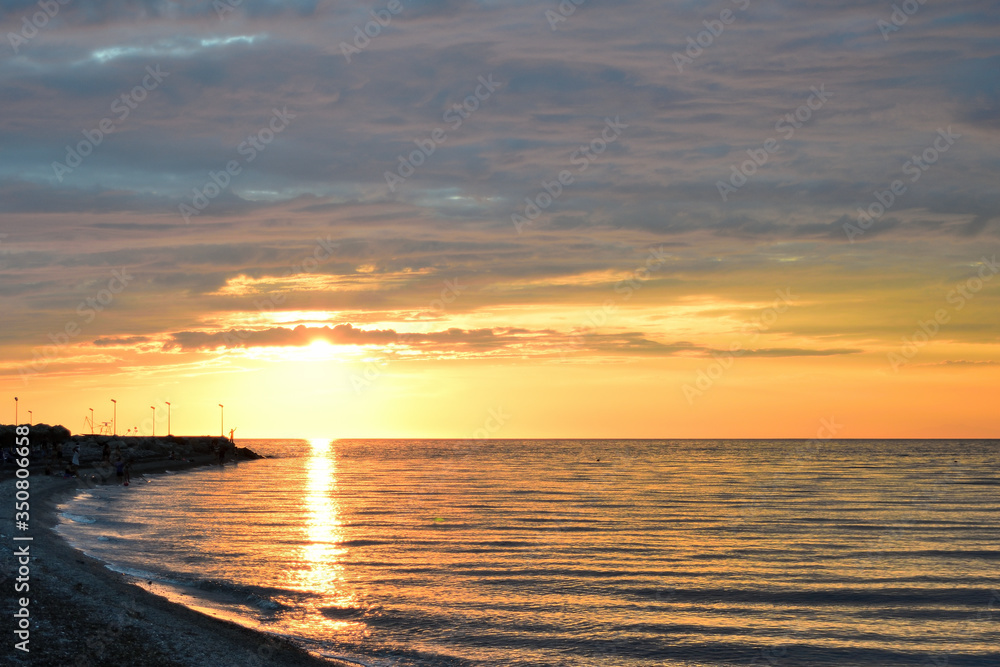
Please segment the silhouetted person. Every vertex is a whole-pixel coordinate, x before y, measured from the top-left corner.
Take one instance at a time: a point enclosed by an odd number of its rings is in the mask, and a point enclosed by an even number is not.
[[[115,460],[116,475],[120,481],[127,485],[125,474],[125,462],[119,453]]]

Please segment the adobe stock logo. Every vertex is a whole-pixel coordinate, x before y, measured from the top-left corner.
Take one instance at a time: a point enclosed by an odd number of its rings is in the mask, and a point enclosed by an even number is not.
[[[587,0],[561,0],[558,6],[558,13],[550,9],[545,11],[545,17],[549,25],[552,32],[556,32],[558,23],[564,22],[575,13],[577,7],[585,3]]]
[[[687,36],[687,46],[684,53],[675,52],[671,55],[678,72],[683,73],[685,65],[691,65],[706,49],[710,48],[723,33],[726,26],[731,25],[737,18],[733,10],[725,9],[719,13],[719,19],[705,20],[701,24],[706,28],[693,37]],[[736,5],[738,10],[746,10],[750,5],[750,0],[730,0]]]
[[[34,348],[32,361],[25,365],[20,365],[18,370],[23,382],[27,383],[30,376],[44,371],[52,361],[57,358],[61,349],[70,345],[73,339],[83,334],[83,325],[92,323],[100,313],[112,305],[116,298],[135,279],[124,266],[121,270],[113,270],[105,288],[99,290],[79,303],[75,312],[82,322],[75,319],[68,320],[60,331],[47,334],[52,344]]]
[[[903,366],[911,361],[923,347],[929,344],[940,332],[943,326],[951,321],[951,314],[947,308],[938,308],[928,320],[918,320],[917,325],[912,334],[901,338],[901,344],[896,350],[888,352],[887,361],[895,374]],[[962,310],[969,301],[996,275],[1000,272],[1000,267],[994,254],[992,258],[982,257],[978,265],[975,275],[955,285],[946,295],[945,300],[956,312]]]
[[[390,0],[384,9],[370,11],[372,19],[363,26],[357,25],[353,28],[354,35],[353,46],[345,41],[340,42],[339,47],[349,65],[353,54],[359,54],[370,45],[371,41],[382,33],[382,29],[389,26],[393,16],[402,12],[404,8],[399,0]]]
[[[775,137],[770,137],[762,143],[760,148],[745,150],[750,159],[746,160],[739,165],[732,164],[728,183],[721,180],[716,181],[717,189],[723,202],[727,202],[730,194],[743,187],[754,174],[769,161],[771,155],[780,150],[781,145]],[[811,93],[804,103],[794,110],[779,117],[774,126],[775,131],[781,133],[786,141],[791,140],[797,130],[813,117],[814,113],[820,110],[834,93],[825,90],[825,83],[817,87],[811,86]]]
[[[519,235],[524,227],[531,224],[563,194],[564,187],[574,183],[576,177],[568,170],[564,169],[550,182],[542,181],[542,190],[538,191],[534,197],[524,197],[523,215],[516,212],[511,215],[512,224]],[[629,125],[620,121],[620,117],[616,115],[614,120],[605,117],[605,125],[600,134],[585,145],[581,145],[571,154],[569,163],[577,167],[577,173],[582,174],[605,152],[612,143],[618,140],[622,133]]]
[[[30,18],[26,15],[22,19],[22,28],[18,33],[8,32],[7,38],[15,54],[18,54],[19,48],[37,35],[39,30],[48,25],[49,21],[59,13],[60,7],[69,4],[70,0],[38,0],[37,5],[42,11],[35,12]]]
[[[147,97],[149,93],[157,89],[171,73],[161,71],[159,63],[155,66],[147,66],[144,70],[148,73],[142,78],[140,84],[115,98],[110,105],[110,111],[117,116],[117,120],[107,117],[102,118],[92,130],[82,130],[84,138],[74,146],[67,145],[65,158],[63,164],[55,160],[52,164],[53,172],[58,181],[62,182],[64,177],[82,164],[85,158],[92,154],[108,135],[112,134]]]
[[[245,158],[242,165],[238,160],[229,160],[224,167],[217,172],[209,171],[209,177],[202,186],[193,188],[191,202],[178,204],[178,210],[185,223],[189,224],[192,217],[201,214],[217,196],[229,187],[235,177],[274,141],[275,137],[286,129],[296,114],[289,112],[285,106],[280,111],[276,108],[272,109],[272,116],[267,125],[250,135],[236,147],[236,152]]]
[[[903,0],[902,7],[892,4],[893,11],[890,15],[889,20],[879,19],[875,22],[885,42],[888,41],[890,33],[898,31],[919,9],[927,0]]]
[[[712,354],[713,360],[708,366],[698,371],[693,385],[687,383],[682,386],[682,392],[689,404],[693,405],[696,398],[704,395],[734,364],[735,360],[752,350],[739,341],[734,341],[727,350],[721,350]],[[744,324],[744,333],[752,334],[747,343],[752,346],[762,333],[768,331],[777,321],[780,315],[787,311],[795,302],[789,287],[783,291],[775,290],[777,297],[770,306],[759,313],[754,321]]]
[[[858,215],[856,224],[846,223],[842,226],[849,241],[853,243],[855,238],[862,235],[893,206],[900,197],[907,192],[908,186],[900,179],[895,179],[886,190],[873,192],[876,201],[870,204],[866,210],[860,207],[856,208]],[[910,183],[916,183],[927,170],[939,160],[940,156],[948,151],[962,135],[952,131],[952,125],[944,129],[938,128],[938,134],[930,145],[925,148],[919,155],[914,155],[901,166],[902,175],[910,176]]]
[[[397,157],[398,164],[394,173],[385,169],[384,176],[389,191],[393,192],[420,168],[449,137],[441,127],[436,127],[430,133],[430,137],[426,139],[413,139],[416,148],[407,155],[401,153]],[[453,104],[442,116],[442,120],[448,123],[452,131],[458,131],[467,119],[480,108],[495,93],[502,83],[494,80],[492,73],[485,77],[479,76],[474,90],[459,103]]]

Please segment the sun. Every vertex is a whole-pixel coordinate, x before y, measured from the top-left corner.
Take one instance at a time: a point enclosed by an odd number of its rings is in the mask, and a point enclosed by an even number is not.
[[[322,438],[310,438],[309,441],[314,451],[318,452],[321,451],[325,451],[329,446],[332,440],[331,438],[326,437]]]
[[[328,341],[321,338],[317,338],[308,343],[307,349],[319,352],[329,352],[333,350],[335,346]]]

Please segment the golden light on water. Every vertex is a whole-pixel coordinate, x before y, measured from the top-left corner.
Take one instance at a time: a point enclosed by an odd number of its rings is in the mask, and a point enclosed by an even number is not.
[[[304,615],[300,621],[314,631],[321,628],[341,630],[352,623],[345,621],[337,621],[326,618],[320,611],[325,607],[350,607],[355,597],[344,588],[344,569],[340,558],[347,552],[340,545],[344,539],[339,508],[334,498],[336,487],[336,459],[328,438],[310,439],[312,449],[307,464],[306,490],[303,500],[306,520],[303,524],[304,537],[300,549],[298,570],[292,573],[290,584],[297,590],[318,594],[311,613]]]
[[[328,441],[315,439],[310,442],[313,449],[308,466],[307,493],[304,499],[307,520],[303,527],[306,537],[303,548],[302,559],[305,566],[300,575],[302,590],[330,593],[334,591],[341,572],[336,558],[344,552],[338,545],[343,539],[341,534],[337,508],[331,496],[335,488],[335,462],[328,448]]]

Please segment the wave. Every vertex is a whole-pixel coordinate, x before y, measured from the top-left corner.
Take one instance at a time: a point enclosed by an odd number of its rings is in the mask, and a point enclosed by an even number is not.
[[[319,607],[319,612],[328,618],[338,620],[362,617],[365,612],[363,608],[350,606],[343,607],[338,606]]]
[[[197,580],[187,585],[200,591],[223,594],[237,599],[246,605],[257,608],[263,611],[274,612],[289,610],[290,606],[278,602],[275,598],[281,596],[301,594],[296,591],[238,584],[215,580]]]
[[[277,597],[296,598],[314,597],[314,594],[284,589],[238,584],[211,579],[191,579],[184,576],[154,572],[137,568],[109,563],[105,566],[114,571],[150,584],[158,584],[200,597],[195,591],[210,594],[218,602],[248,606],[264,612],[275,613],[293,608],[278,601]]]
[[[639,588],[621,588],[617,593],[628,595],[634,599],[659,599],[671,603],[785,605],[807,605],[811,607],[835,606],[906,605],[925,605],[970,606],[986,604],[990,599],[993,592],[988,588],[841,588],[808,590],[794,589],[774,591],[725,588],[686,589],[682,588],[661,589]]]
[[[375,546],[389,544],[393,542],[389,540],[369,539],[351,539],[333,543],[338,546],[345,547],[352,547]],[[297,541],[291,542],[297,544]]]
[[[177,583],[164,578],[159,574],[148,571],[130,567],[106,563],[105,566],[109,569],[113,571],[136,579],[140,579],[148,581],[157,581],[162,583],[173,584]]]

